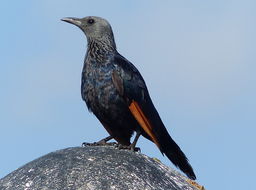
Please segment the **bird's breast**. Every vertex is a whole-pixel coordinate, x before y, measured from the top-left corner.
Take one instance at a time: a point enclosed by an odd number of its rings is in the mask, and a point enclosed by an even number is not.
[[[89,65],[84,70],[82,74],[82,84],[81,89],[82,97],[86,103],[89,109],[93,112],[104,111],[108,111],[119,102],[121,98],[117,92],[112,81],[112,77],[113,67],[110,65],[101,66],[97,65]]]

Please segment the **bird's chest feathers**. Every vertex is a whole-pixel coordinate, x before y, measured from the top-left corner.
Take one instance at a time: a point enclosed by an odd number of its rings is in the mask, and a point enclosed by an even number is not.
[[[116,91],[112,81],[112,75],[114,67],[110,64],[103,65],[97,64],[89,64],[85,66],[82,76],[82,90],[81,88],[83,100],[84,99],[86,101],[87,105],[92,111],[96,109],[108,109],[110,105],[111,101],[112,103],[116,97]]]

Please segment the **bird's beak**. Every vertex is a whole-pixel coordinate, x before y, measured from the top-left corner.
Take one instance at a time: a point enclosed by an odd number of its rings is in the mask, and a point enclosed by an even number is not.
[[[68,23],[69,23],[73,24],[79,27],[81,27],[81,22],[82,24],[81,19],[77,18],[69,17],[67,17],[60,20],[67,22]]]

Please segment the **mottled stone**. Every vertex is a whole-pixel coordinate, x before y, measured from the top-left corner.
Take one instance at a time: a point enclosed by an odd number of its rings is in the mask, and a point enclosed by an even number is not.
[[[107,190],[111,189],[134,190],[151,190],[155,189],[160,190],[195,190],[196,188],[187,183],[186,178],[179,173],[170,168],[169,168],[158,161],[140,153],[135,153],[128,150],[119,150],[113,147],[107,146],[89,146],[85,147],[80,147],[68,148],[50,153],[31,162],[14,171],[0,180],[0,190],[77,190]]]

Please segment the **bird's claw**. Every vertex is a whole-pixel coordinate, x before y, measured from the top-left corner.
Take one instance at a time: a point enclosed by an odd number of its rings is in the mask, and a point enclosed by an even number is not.
[[[116,146],[117,143],[113,142],[110,142],[108,143],[104,141],[98,141],[100,142],[96,142],[90,143],[86,142],[82,143],[82,147],[91,146]]]
[[[135,147],[131,145],[133,144],[126,146],[128,145],[117,144],[116,146],[119,150],[123,149],[130,150],[134,152],[141,152],[141,149],[139,147]]]

